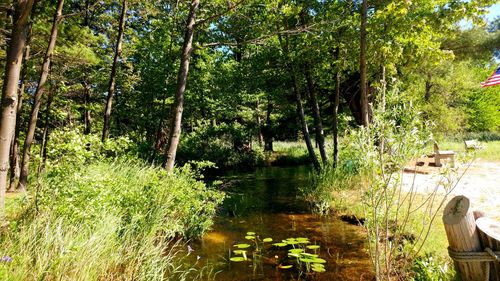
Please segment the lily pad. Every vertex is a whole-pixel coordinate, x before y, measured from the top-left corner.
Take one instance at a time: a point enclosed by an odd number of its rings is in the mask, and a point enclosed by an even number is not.
[[[245,239],[250,240],[256,239],[255,238],[255,236],[249,235],[245,236]]]
[[[291,257],[299,258],[301,256],[299,254],[293,253],[288,253],[288,256]]]
[[[313,249],[318,249],[321,247],[318,245],[311,245],[307,246],[308,249],[312,249],[315,250]]]
[[[287,243],[279,242],[281,243],[274,243],[273,246],[282,247],[288,246],[287,245]]]
[[[321,258],[314,258],[313,261],[315,263],[321,264],[322,263],[326,263],[326,260],[325,260]]]
[[[293,267],[293,265],[279,265],[278,268],[283,269],[289,269]]]
[[[314,259],[308,258],[301,258],[299,259],[301,262],[310,263],[314,262]]]
[[[229,261],[237,262],[241,262],[247,260],[243,257],[233,257],[229,259],[231,260]]]
[[[237,244],[233,246],[238,248],[239,249],[243,249],[248,248],[252,245],[248,244]]]
[[[271,242],[274,240],[271,238],[265,238],[264,237],[263,242]]]
[[[301,253],[302,258],[303,257],[315,258],[319,257],[317,256],[319,255],[307,253]]]
[[[248,251],[242,250],[234,250],[233,253],[237,255],[244,254]]]
[[[289,252],[294,254],[298,254],[304,252],[304,250],[299,248],[300,249],[290,249]]]
[[[256,233],[254,232],[247,232],[246,235],[254,236]]]
[[[320,273],[325,272],[326,272],[326,269],[323,267],[312,267],[312,271]]]

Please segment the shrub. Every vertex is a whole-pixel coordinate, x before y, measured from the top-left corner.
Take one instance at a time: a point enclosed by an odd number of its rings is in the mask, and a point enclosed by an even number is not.
[[[250,141],[247,134],[246,129],[237,123],[227,124],[223,123],[215,126],[207,123],[202,123],[195,131],[184,134],[181,140],[177,154],[178,162],[185,163],[188,161],[210,161],[216,164],[218,168],[239,167],[253,167],[264,161],[264,153],[260,150],[253,150],[250,146]]]
[[[1,235],[0,255],[12,257],[12,262],[0,263],[0,280],[32,280],[36,279],[51,280],[59,279],[80,280],[192,280],[195,273],[191,265],[181,260],[186,255],[179,252],[179,247],[172,244],[171,240],[177,237],[201,236],[212,225],[212,218],[223,198],[222,193],[207,188],[203,182],[195,180],[197,174],[188,166],[178,169],[172,174],[167,174],[163,169],[146,165],[136,160],[117,160],[112,162],[104,161],[91,161],[86,165],[61,165],[48,168],[41,178],[37,193],[24,213],[11,223],[11,230]]]

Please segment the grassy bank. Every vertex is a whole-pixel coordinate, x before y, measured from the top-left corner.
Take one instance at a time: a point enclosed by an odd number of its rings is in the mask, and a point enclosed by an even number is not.
[[[170,175],[165,173],[163,169],[149,166],[133,160],[116,160],[111,162],[101,161],[80,166],[56,166],[49,169],[43,174],[38,189],[34,188],[24,196],[11,196],[8,202],[10,224],[2,229],[0,237],[0,252],[4,260],[0,264],[0,280],[192,280],[206,273],[187,260],[188,253],[179,238],[200,236],[211,226],[217,207],[221,203],[223,195],[206,187],[202,182],[195,180],[196,174],[187,166]]]

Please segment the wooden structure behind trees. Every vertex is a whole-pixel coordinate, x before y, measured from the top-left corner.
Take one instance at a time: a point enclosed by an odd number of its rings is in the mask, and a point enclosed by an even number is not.
[[[481,212],[472,212],[469,199],[464,196],[455,196],[447,205],[444,210],[443,219],[445,229],[449,244],[449,250],[450,256],[454,261],[456,269],[462,280],[479,281],[489,280],[498,281],[498,276],[500,276],[500,262],[498,259],[498,253],[493,251],[498,251],[500,244],[500,223],[492,220],[483,216]]]

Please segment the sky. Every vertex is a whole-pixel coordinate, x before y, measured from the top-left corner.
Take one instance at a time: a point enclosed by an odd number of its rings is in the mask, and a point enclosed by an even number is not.
[[[492,5],[489,10],[490,10],[489,14],[486,15],[486,17],[490,23],[494,18],[500,16],[500,4],[494,4],[496,5]]]

